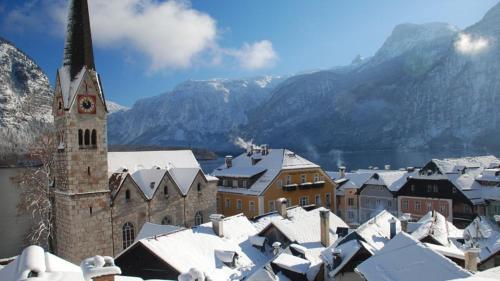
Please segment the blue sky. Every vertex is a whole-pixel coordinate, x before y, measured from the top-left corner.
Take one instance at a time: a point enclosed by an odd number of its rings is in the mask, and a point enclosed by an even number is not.
[[[299,0],[195,0],[191,1],[129,0],[89,0],[91,11],[97,69],[101,74],[108,99],[130,106],[138,99],[162,93],[189,79],[230,78],[289,74],[347,64],[358,54],[366,57],[374,54],[391,32],[395,25],[402,23],[446,22],[464,28],[478,21],[498,0]],[[61,65],[64,42],[64,23],[66,11],[66,0],[36,0],[22,1],[0,0],[0,36],[7,38],[33,58],[45,70],[53,84],[56,69]]]

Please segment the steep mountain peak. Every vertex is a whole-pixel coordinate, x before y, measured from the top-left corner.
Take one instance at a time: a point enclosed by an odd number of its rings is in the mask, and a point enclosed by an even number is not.
[[[406,23],[397,25],[393,30],[392,34],[389,37],[384,43],[375,56],[377,61],[384,60],[399,56],[401,54],[421,44],[430,43],[442,38],[452,38],[460,31],[457,27],[450,24],[435,22],[436,23],[418,24]]]
[[[468,32],[478,33],[478,34],[494,36],[500,34],[500,2],[490,9],[480,21],[467,29]]]

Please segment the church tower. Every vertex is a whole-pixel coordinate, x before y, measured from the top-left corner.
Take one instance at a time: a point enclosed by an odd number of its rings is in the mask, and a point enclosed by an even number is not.
[[[96,255],[112,255],[112,234],[110,202],[110,193],[108,185],[107,164],[107,131],[106,127],[107,113],[106,104],[99,75],[96,72],[93,54],[88,5],[87,0],[70,0],[68,22],[63,65],[58,71],[53,106],[54,121],[59,145],[56,154],[56,172],[54,196],[54,215],[55,219],[54,246],[57,255],[78,264],[84,259]]]

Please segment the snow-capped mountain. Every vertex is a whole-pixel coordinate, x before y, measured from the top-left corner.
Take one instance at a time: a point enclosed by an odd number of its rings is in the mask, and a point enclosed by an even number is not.
[[[115,102],[111,101],[107,100],[109,101],[106,101],[106,105],[108,110],[108,114],[112,114],[117,112],[121,112],[129,110],[130,108],[119,104]]]
[[[110,115],[108,119],[108,135],[111,144],[147,144],[177,146],[187,146],[215,148],[219,150],[233,148],[231,143],[238,132],[238,127],[247,124],[249,112],[264,103],[269,97],[274,86],[284,79],[280,77],[265,76],[251,79],[218,79],[199,81],[187,81],[177,86],[171,91],[158,96],[137,101],[130,110]]]
[[[51,109],[52,97],[52,92],[48,78],[35,62],[22,52],[10,43],[0,37],[0,153],[7,153],[11,152],[16,153],[22,151],[27,143],[32,140],[40,130],[53,121]]]
[[[310,147],[321,152],[335,149],[361,150],[368,149],[416,149],[437,147],[460,148],[500,148],[500,78],[500,3],[490,10],[480,22],[464,30],[446,23],[414,24],[398,25],[375,55],[369,58],[356,57],[351,65],[293,76],[286,79],[275,79],[263,87],[255,80],[228,80],[190,81],[163,95],[139,101],[128,111],[115,114],[110,117],[109,134],[111,143],[137,143],[202,146],[217,150],[229,148],[236,135],[278,147],[288,147],[300,151]]]
[[[249,125],[242,130],[247,137],[278,146],[294,147],[298,149],[307,145],[323,151],[333,149],[368,149],[449,147],[454,148],[500,148],[500,118],[498,111],[500,104],[500,3],[488,12],[480,22],[464,30],[460,30],[447,24],[403,25],[397,27],[374,57],[365,60],[361,63],[338,69],[294,77],[285,82],[274,91],[272,98],[251,115]]]

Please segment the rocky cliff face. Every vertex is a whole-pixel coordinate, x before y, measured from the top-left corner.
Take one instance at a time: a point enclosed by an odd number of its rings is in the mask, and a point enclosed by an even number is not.
[[[51,109],[52,99],[52,92],[48,78],[38,66],[26,55],[4,39],[0,38],[0,154],[16,153],[21,152],[26,148],[26,144],[30,142],[41,130],[53,121]]]

